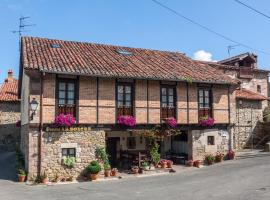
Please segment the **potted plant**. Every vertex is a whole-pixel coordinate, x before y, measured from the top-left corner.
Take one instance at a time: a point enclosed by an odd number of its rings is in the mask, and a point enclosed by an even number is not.
[[[41,183],[46,184],[49,182],[48,176],[47,175],[45,171],[44,172],[44,173],[40,175],[40,177]]]
[[[141,166],[143,170],[148,170],[149,168],[149,163],[146,161],[145,161],[141,163]]]
[[[133,174],[138,174],[139,172],[139,167],[137,166],[133,166],[131,169]]]
[[[199,160],[195,160],[193,163],[194,168],[195,167],[199,167],[198,168],[200,167],[202,162]]]
[[[201,117],[199,120],[199,124],[204,127],[212,127],[213,126],[215,121],[214,118],[212,118],[206,115],[206,116]]]
[[[96,161],[92,161],[87,167],[87,171],[90,173],[91,179],[92,180],[96,180],[98,179],[98,175],[101,170],[101,168],[100,164]]]
[[[23,169],[18,169],[18,173],[16,174],[18,174],[18,178],[19,182],[25,182],[26,176],[26,171]]]
[[[234,160],[235,158],[235,152],[233,150],[229,150],[227,154],[228,159],[230,160]]]
[[[117,123],[123,126],[131,127],[131,128],[136,126],[136,118],[130,115],[124,116],[125,115],[120,115],[122,116],[119,116],[117,121],[119,122]]]
[[[205,156],[205,162],[209,165],[210,165],[214,164],[215,158],[216,157],[211,154],[209,154]]]
[[[215,157],[215,161],[218,162],[222,162],[224,158],[224,154],[219,152],[218,151]]]
[[[160,164],[163,169],[167,168],[167,160],[163,159],[160,161]]]
[[[167,168],[172,168],[173,162],[174,161],[168,160],[167,161]]]
[[[151,160],[155,167],[157,167],[158,164],[160,160],[160,154],[158,152],[158,148],[159,146],[155,141],[152,147],[151,146],[150,154]]]
[[[111,175],[110,173],[111,176],[116,177],[118,172],[118,169],[116,168],[112,168],[111,171]]]
[[[110,164],[106,162],[106,164],[105,162],[103,166],[104,168],[104,175],[105,177],[109,177],[110,176],[110,172],[111,168]]]
[[[194,161],[192,160],[188,160],[186,164],[188,167],[192,167],[194,165]]]

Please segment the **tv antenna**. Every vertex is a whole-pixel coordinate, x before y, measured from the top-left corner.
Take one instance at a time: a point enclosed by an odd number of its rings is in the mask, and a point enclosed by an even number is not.
[[[26,30],[25,27],[29,27],[36,26],[36,24],[27,24],[25,21],[31,17],[29,16],[21,16],[19,19],[19,26],[18,30],[11,31],[13,32],[11,33],[18,34],[19,40],[19,50],[20,52],[21,41],[21,37],[24,32],[29,32],[32,30]]]
[[[231,57],[231,51],[234,49],[236,49],[234,48],[241,45],[237,44],[235,45],[228,45],[227,48],[228,56]]]

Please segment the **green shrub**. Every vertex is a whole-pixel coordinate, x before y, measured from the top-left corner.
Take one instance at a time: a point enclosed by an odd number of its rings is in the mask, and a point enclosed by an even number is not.
[[[26,176],[26,171],[23,169],[18,169],[17,172],[17,174],[22,176]]]
[[[106,170],[110,170],[111,168],[110,164],[108,163],[104,163],[103,167],[105,171]]]
[[[97,174],[101,171],[101,167],[99,163],[96,161],[92,161],[87,167],[87,171],[91,174]]]
[[[75,165],[76,161],[75,157],[66,156],[68,157],[64,157],[63,160],[63,164],[68,167],[71,168],[73,168]]]
[[[104,147],[100,147],[95,150],[95,154],[97,158],[98,159],[104,163],[107,163],[105,162],[109,163],[109,158],[107,157],[109,157],[107,153],[105,148]]]
[[[151,160],[154,164],[155,166],[159,163],[160,159],[160,154],[158,152],[159,144],[158,146],[157,142],[154,142],[152,147],[151,148],[150,152]]]

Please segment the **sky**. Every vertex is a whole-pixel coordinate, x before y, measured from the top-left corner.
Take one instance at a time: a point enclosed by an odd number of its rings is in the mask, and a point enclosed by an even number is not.
[[[6,78],[8,69],[13,69],[15,77],[18,77],[19,66],[18,35],[11,32],[18,29],[19,21],[19,17],[24,16],[31,16],[25,23],[37,25],[26,29],[31,32],[25,32],[24,35],[76,41],[80,41],[136,47],[183,52],[188,56],[196,59],[217,61],[228,57],[227,46],[235,44],[208,32],[181,18],[180,18],[149,0],[36,0],[0,0],[0,84]],[[270,70],[270,19],[264,17],[231,0],[158,0],[163,3],[189,18],[237,41],[261,50],[269,52],[269,55],[254,51],[241,46],[237,46],[231,50],[231,55],[236,55],[248,51],[256,53],[258,56],[260,69],[261,68]],[[245,3],[269,15],[270,15],[270,0],[241,0]]]

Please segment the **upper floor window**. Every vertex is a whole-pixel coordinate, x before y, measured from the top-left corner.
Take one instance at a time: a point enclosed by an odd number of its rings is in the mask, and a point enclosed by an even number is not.
[[[132,89],[133,91],[132,83],[118,83],[117,88],[117,112],[118,116],[125,115],[133,115],[133,96]]]
[[[164,119],[171,117],[176,117],[176,90],[174,86],[167,86],[163,85],[161,88],[161,118]]]
[[[261,85],[257,85],[257,92],[260,93],[261,93]]]
[[[212,98],[211,89],[205,89],[201,88],[200,90],[199,88],[199,118],[207,116],[210,117],[212,117]]]
[[[58,89],[57,93],[58,99],[58,114],[72,114],[75,118],[76,114],[76,100],[75,89],[76,83],[75,85],[75,80],[71,79],[62,79],[58,81]]]

